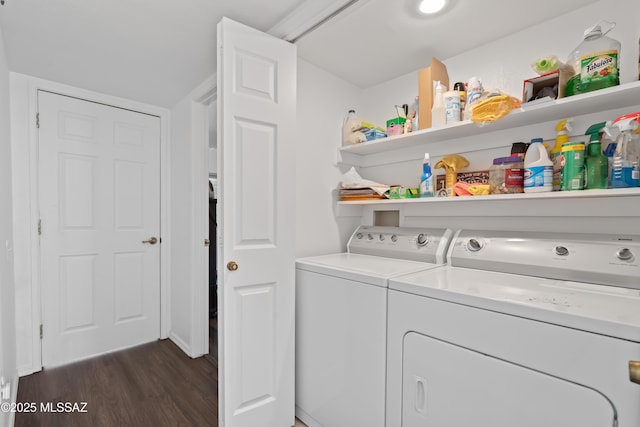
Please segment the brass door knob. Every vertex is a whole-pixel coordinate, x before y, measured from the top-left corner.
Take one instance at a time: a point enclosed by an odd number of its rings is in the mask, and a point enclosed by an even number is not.
[[[155,245],[158,241],[159,240],[155,237],[150,237],[149,239],[141,241],[143,242],[141,243],[147,243],[153,245]]]
[[[230,271],[235,271],[239,268],[237,263],[233,261],[231,261],[227,263],[227,269]]]
[[[204,239],[204,245],[205,247],[209,247],[210,245],[210,240],[208,239]]]
[[[629,363],[630,381],[636,383],[636,384],[640,384],[640,362],[638,361],[630,361]]]

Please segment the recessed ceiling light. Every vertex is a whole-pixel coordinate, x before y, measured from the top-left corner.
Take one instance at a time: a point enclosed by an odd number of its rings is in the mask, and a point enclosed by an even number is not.
[[[433,14],[438,12],[442,10],[446,4],[446,0],[421,0],[418,7],[419,11],[424,14]]]

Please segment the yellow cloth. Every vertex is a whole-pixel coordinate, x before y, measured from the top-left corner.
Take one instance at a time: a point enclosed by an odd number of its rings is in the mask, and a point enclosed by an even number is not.
[[[467,188],[468,191],[473,195],[486,195],[490,194],[490,189],[489,191],[490,186],[487,184],[478,184],[476,185],[472,185]]]
[[[512,109],[521,107],[520,101],[515,98],[508,95],[498,95],[489,97],[479,102],[473,106],[472,111],[471,120],[476,123],[482,123],[495,121],[508,114]]]

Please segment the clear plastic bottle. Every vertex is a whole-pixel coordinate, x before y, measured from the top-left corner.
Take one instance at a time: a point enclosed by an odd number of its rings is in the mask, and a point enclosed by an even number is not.
[[[361,123],[358,118],[354,109],[349,110],[343,122],[342,133],[343,145],[349,145],[360,141],[354,140],[352,134],[360,127]]]
[[[444,94],[447,88],[438,81],[436,83],[433,107],[432,108],[432,127],[435,128],[444,126],[446,124],[446,120],[444,100]]]
[[[594,26],[585,30],[584,39],[569,56],[567,62],[573,69],[574,75],[567,83],[566,96],[582,93],[619,85],[619,61],[621,46],[620,42],[605,35],[614,28],[616,24],[606,21],[602,21]],[[607,30],[603,32],[601,24],[608,24]]]

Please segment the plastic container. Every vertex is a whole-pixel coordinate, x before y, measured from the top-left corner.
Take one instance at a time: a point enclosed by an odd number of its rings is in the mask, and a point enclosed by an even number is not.
[[[454,90],[458,91],[459,92],[460,100],[460,114],[461,120],[464,120],[464,113],[466,102],[466,88],[464,83],[462,82],[456,82],[454,85]]]
[[[467,99],[464,112],[464,120],[470,120],[471,116],[471,109],[474,104],[479,101],[483,91],[482,81],[477,77],[471,77],[467,83],[467,89],[466,96],[467,94]]]
[[[351,135],[361,127],[361,123],[356,114],[354,109],[349,110],[343,122],[342,132],[343,140],[343,145],[350,145],[357,141]]]
[[[638,187],[640,183],[640,134],[635,133],[640,125],[637,120],[640,120],[640,112],[619,116],[612,125],[620,130],[620,134],[617,139],[614,153],[609,166],[609,179],[610,187],[617,188]]]
[[[589,142],[587,148],[587,154],[585,160],[585,189],[603,189],[607,188],[608,170],[608,159],[603,153],[603,142],[608,144],[610,133],[609,128],[612,122],[602,122],[590,126],[584,134],[590,136]]]
[[[562,145],[562,154],[564,166],[562,170],[562,180],[561,191],[584,190],[585,156],[585,146],[584,142],[568,142]]]
[[[444,94],[446,90],[445,86],[438,81],[437,80],[435,89],[434,102],[432,109],[432,128],[441,127],[446,124],[446,120],[444,100]]]
[[[608,170],[608,158],[602,154],[602,143],[598,141],[596,142],[591,142],[588,146],[587,150],[588,154],[585,163],[586,170],[585,181],[585,189],[603,189],[607,188]]]
[[[564,96],[569,96],[614,86],[619,85],[619,58],[621,47],[620,42],[605,35],[615,27],[615,23],[602,21],[596,25],[585,30],[584,39],[569,56],[567,62],[573,69],[574,76],[568,80]],[[603,32],[601,24],[605,24],[609,27]]]
[[[431,169],[429,155],[428,153],[425,153],[423,165],[423,169],[421,177],[420,185],[419,189],[420,197],[434,197],[434,186],[433,175]]]
[[[493,160],[493,164],[490,168],[489,173],[490,194],[503,194],[522,193],[524,182],[524,164],[522,158],[516,155],[516,156],[497,158]]]
[[[526,153],[524,163],[524,193],[545,192],[552,192],[553,164],[549,158],[542,138],[533,138]]]
[[[460,122],[461,118],[461,111],[460,92],[456,90],[444,92],[445,116],[446,120],[446,124]]]
[[[569,141],[568,132],[572,130],[570,123],[570,119],[566,119],[557,123],[555,130],[557,133],[556,141],[554,147],[551,149],[549,157],[553,164],[552,190],[557,191],[561,190],[562,184],[562,171],[564,164],[562,153],[562,145]]]

